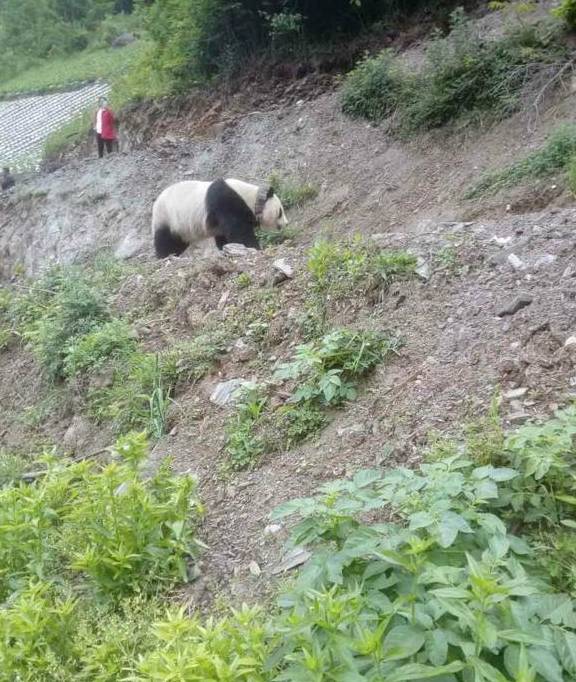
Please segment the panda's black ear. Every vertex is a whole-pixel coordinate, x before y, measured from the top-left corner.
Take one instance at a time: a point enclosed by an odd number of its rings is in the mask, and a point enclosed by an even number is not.
[[[266,198],[267,200],[273,197],[275,193],[275,192],[272,186],[270,186],[267,191],[266,196]]]

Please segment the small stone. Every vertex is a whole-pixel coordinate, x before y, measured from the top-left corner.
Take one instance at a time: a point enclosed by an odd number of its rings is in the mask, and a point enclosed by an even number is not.
[[[507,416],[507,421],[512,424],[516,424],[519,425],[523,424],[529,420],[530,420],[531,416],[528,412],[517,412]]]
[[[280,273],[287,279],[292,279],[294,275],[294,271],[293,268],[285,259],[281,258],[274,261],[273,264],[273,268]]]
[[[573,265],[568,265],[565,269],[562,275],[563,278],[571,278],[576,276],[576,267],[572,266]]]
[[[519,388],[513,389],[504,393],[504,398],[511,400],[517,399],[523,397],[528,391],[528,387],[521,387]]]
[[[241,379],[232,379],[218,384],[210,396],[210,401],[215,404],[221,407],[234,402],[237,396],[238,389],[246,383]]]
[[[573,336],[568,337],[564,343],[564,347],[572,351],[572,350],[576,350],[576,335],[571,335]]]
[[[264,528],[264,535],[267,536],[271,535],[275,535],[281,531],[283,527],[281,524],[270,524]]]
[[[256,249],[247,247],[241,244],[229,243],[224,245],[223,249],[223,253],[227,256],[232,257],[243,257],[253,255],[257,253]]]
[[[280,574],[304,564],[311,556],[310,552],[300,547],[293,548],[294,549],[272,568],[272,574],[275,575]]]
[[[498,317],[502,317],[509,316],[516,314],[517,312],[531,304],[533,300],[532,297],[526,294],[521,294],[515,298],[512,302],[502,308],[497,314]]]
[[[259,565],[255,561],[251,561],[249,564],[248,568],[251,574],[255,577],[259,577],[261,574],[261,570]]]
[[[337,436],[342,437],[349,435],[364,434],[365,430],[364,424],[359,423],[354,424],[337,429]]]
[[[426,281],[430,278],[431,271],[428,263],[419,255],[417,258],[417,264],[415,270],[419,277]]]
[[[534,263],[534,268],[538,269],[547,267],[553,263],[557,260],[557,256],[550,254],[545,254],[537,259]]]
[[[225,307],[230,295],[230,291],[228,290],[223,292],[218,302],[217,307],[218,310],[222,310]]]
[[[63,444],[65,449],[72,453],[80,452],[88,445],[92,430],[90,423],[87,419],[75,415],[63,438]]]
[[[493,236],[490,240],[495,242],[500,246],[505,246],[509,244],[512,240],[512,236],[505,237],[501,237]]]
[[[143,242],[136,232],[129,232],[115,250],[114,257],[119,260],[126,260],[138,254],[143,248]]]
[[[522,260],[517,256],[512,253],[508,255],[507,260],[510,265],[516,270],[522,270],[526,267]]]

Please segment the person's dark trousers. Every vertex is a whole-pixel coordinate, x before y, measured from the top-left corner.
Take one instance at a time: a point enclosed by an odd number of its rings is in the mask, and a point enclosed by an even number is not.
[[[104,152],[105,147],[108,154],[112,153],[113,149],[113,140],[104,140],[101,135],[102,134],[97,134],[98,157],[102,159]]]

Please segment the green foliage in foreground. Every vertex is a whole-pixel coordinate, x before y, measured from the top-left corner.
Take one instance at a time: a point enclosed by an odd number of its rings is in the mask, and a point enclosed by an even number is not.
[[[569,571],[550,580],[550,567],[570,563],[556,553],[542,551],[543,532],[555,538],[562,527],[571,532],[576,525],[576,408],[570,407],[543,424],[527,424],[504,440],[496,462],[479,465],[474,461],[480,431],[464,446],[453,445],[454,454],[440,456],[416,470],[360,471],[352,479],[323,484],[315,496],[286,503],[274,512],[273,519],[294,519],[291,544],[306,545],[314,554],[297,579],[281,596],[276,609],[243,608],[224,617],[203,619],[173,608],[163,616],[154,597],[124,599],[120,585],[133,592],[136,582],[149,590],[151,574],[142,578],[142,555],[149,558],[146,570],[177,577],[182,534],[194,529],[171,518],[182,515],[186,506],[174,502],[173,493],[187,487],[173,479],[143,483],[126,463],[128,489],[98,484],[92,478],[100,475],[93,466],[77,465],[50,470],[44,482],[0,490],[2,578],[10,599],[0,606],[0,666],[9,678],[38,682],[84,680],[162,682],[178,680],[214,680],[220,682],[312,682],[330,680],[477,682],[568,682],[576,677],[576,602],[572,597],[576,584]],[[109,560],[119,571],[120,583],[82,569],[74,599],[60,579],[76,568],[76,555],[87,556],[85,544],[99,548],[90,555],[109,577]],[[138,537],[139,557],[116,564],[118,548],[127,551],[117,540],[113,505],[120,505],[120,533]],[[91,584],[113,601],[114,608],[91,599]],[[133,527],[148,528],[143,546]],[[66,530],[71,521],[74,541],[69,551]],[[144,500],[153,499],[157,521]],[[83,533],[78,532],[79,517],[84,515]],[[44,580],[26,580],[42,571]],[[26,524],[21,523],[21,509],[26,510]],[[128,440],[127,449],[142,446]],[[194,497],[188,512],[198,509]]]
[[[515,186],[524,181],[542,178],[563,170],[568,169],[568,182],[572,187],[574,160],[576,156],[576,126],[567,124],[552,133],[543,147],[505,168],[488,174],[484,177],[465,194],[465,199],[471,199],[491,194],[503,189]]]
[[[164,467],[152,478],[146,481],[141,478],[139,468],[148,454],[144,435],[130,435],[119,440],[114,451],[118,460],[102,468],[89,461],[73,464],[49,457],[44,461],[45,471],[34,484],[18,484],[17,479],[0,490],[0,600],[25,587],[32,580],[55,580],[67,576],[85,590],[95,589],[106,595],[151,591],[188,579],[186,558],[195,551],[193,529],[200,507],[195,497],[195,481],[189,477],[175,477]]]

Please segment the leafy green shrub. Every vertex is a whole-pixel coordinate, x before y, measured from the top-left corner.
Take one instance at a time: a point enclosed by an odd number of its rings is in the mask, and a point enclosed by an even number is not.
[[[562,0],[560,6],[554,9],[553,12],[555,15],[563,19],[571,30],[576,30],[576,0]]]
[[[65,377],[65,365],[68,352],[72,344],[81,337],[91,333],[101,324],[108,320],[109,314],[103,299],[86,283],[80,281],[73,281],[66,284],[49,313],[39,321],[36,327],[26,337],[32,344],[41,364],[49,377],[55,379]]]
[[[0,449],[0,488],[19,482],[22,475],[31,467],[30,458],[25,456]]]
[[[346,400],[350,400],[356,398],[356,388],[355,381],[372,369],[385,358],[387,354],[396,350],[399,346],[398,340],[373,332],[342,329],[331,332],[318,341],[299,346],[296,351],[293,361],[282,365],[275,371],[274,379],[297,380],[300,386],[291,398],[294,403],[313,401],[328,405],[337,405]]]
[[[299,386],[285,405],[275,410],[270,407],[261,387],[251,385],[244,389],[242,399],[232,420],[228,425],[226,447],[232,469],[241,469],[253,465],[262,454],[286,450],[301,442],[323,427],[327,421],[323,408],[337,406],[356,397],[357,381],[399,346],[398,340],[373,332],[341,329],[326,335],[318,341],[298,347],[293,361],[280,365],[273,376],[275,380],[297,381]]]
[[[298,235],[300,231],[299,228],[288,226],[280,230],[257,229],[257,236],[259,241],[262,246],[267,247],[293,241]]]
[[[138,475],[137,465],[147,456],[146,444],[142,436],[121,438],[116,449],[127,463],[110,464],[95,476],[91,471],[80,484],[77,502],[65,517],[65,527],[62,532],[66,551],[72,559],[71,568],[88,576],[104,594],[132,592],[136,590],[153,589],[189,580],[186,560],[195,550],[191,515],[198,511],[200,505],[194,500],[195,482],[191,477],[173,477],[165,466],[149,482],[144,483]]]
[[[71,598],[60,598],[54,594],[54,590],[48,583],[34,582],[18,594],[4,608],[0,608],[0,665],[5,680],[48,680],[61,666],[66,667],[70,657],[69,641],[73,633],[75,604]]]
[[[217,620],[210,620],[204,623],[197,618],[187,618],[182,610],[168,615],[168,619],[156,624],[154,630],[156,645],[137,665],[139,675],[135,678],[142,681],[195,680],[228,680],[236,682],[262,682],[272,679],[272,675],[266,672],[269,652],[268,637],[262,612],[259,608],[244,607],[228,616]]]
[[[148,454],[144,435],[131,435],[118,440],[115,451],[121,460],[100,469],[93,463],[68,464],[51,459],[45,474],[35,483],[0,489],[0,600],[27,583],[31,578],[44,579],[58,576],[65,570],[84,578],[105,595],[151,590],[187,579],[186,559],[195,552],[194,521],[201,509],[195,495],[195,482],[191,477],[173,477],[165,466],[152,479],[145,481],[139,476],[139,465]]]
[[[390,115],[398,106],[401,90],[403,86],[401,77],[397,70],[392,53],[388,50],[375,57],[366,56],[347,76],[344,82],[341,95],[342,109],[344,113],[354,118],[359,117],[378,122]]]
[[[262,395],[258,386],[249,385],[244,387],[238,404],[236,413],[227,428],[226,448],[231,468],[237,470],[243,469],[253,465],[265,450],[265,441],[255,433],[255,426],[262,417],[268,399]]]
[[[544,177],[568,168],[570,181],[570,164],[576,153],[576,126],[567,124],[560,127],[550,135],[543,147],[506,168],[486,174],[479,182],[466,192],[465,199],[471,199],[497,192],[502,189],[514,186],[525,180],[532,180]]]
[[[487,114],[493,117],[502,117],[510,114],[519,107],[521,90],[539,67],[565,58],[565,49],[560,42],[557,27],[544,23],[533,26],[522,24],[500,39],[485,41],[472,22],[466,19],[461,9],[453,13],[451,31],[447,37],[437,36],[427,48],[425,65],[415,74],[407,71],[386,52],[376,57],[364,59],[348,76],[344,83],[342,105],[345,113],[379,121],[395,112],[394,127],[402,134],[439,127],[463,116],[477,117]]]
[[[168,351],[168,355],[176,370],[179,380],[186,383],[199,380],[212,370],[217,359],[225,352],[230,340],[228,330],[217,328],[209,332],[200,335],[188,342],[177,344]]]
[[[106,362],[111,359],[123,360],[127,358],[136,351],[137,346],[134,333],[129,325],[122,320],[114,319],[109,322],[104,323],[93,331],[79,338],[77,342],[72,345],[66,355],[63,368],[63,374],[69,377],[100,368]]]
[[[154,417],[151,412],[152,401],[160,386],[163,396],[170,398],[176,383],[178,374],[175,356],[168,353],[161,354],[159,364],[155,353],[135,352],[125,360],[112,364],[112,378],[109,385],[94,388],[90,390],[87,397],[90,413],[99,422],[109,421],[113,422],[118,433],[125,433],[131,430],[154,429],[153,423]]]
[[[555,595],[549,584],[529,572],[535,560],[534,550],[524,541],[508,532],[504,523],[492,511],[506,487],[522,475],[517,469],[478,466],[457,455],[444,461],[423,465],[419,472],[399,468],[386,474],[370,471],[360,472],[351,480],[324,484],[318,497],[290,501],[274,513],[275,519],[296,515],[301,519],[293,531],[293,543],[316,545],[317,554],[299,578],[296,589],[281,600],[286,610],[285,622],[291,625],[283,640],[283,654],[289,662],[284,679],[295,679],[306,669],[350,678],[404,680],[452,675],[454,680],[485,680],[530,679],[559,680],[576,673],[572,656],[576,642],[576,605],[565,595]],[[359,520],[363,514],[386,507],[393,509],[400,522],[368,525]]]

